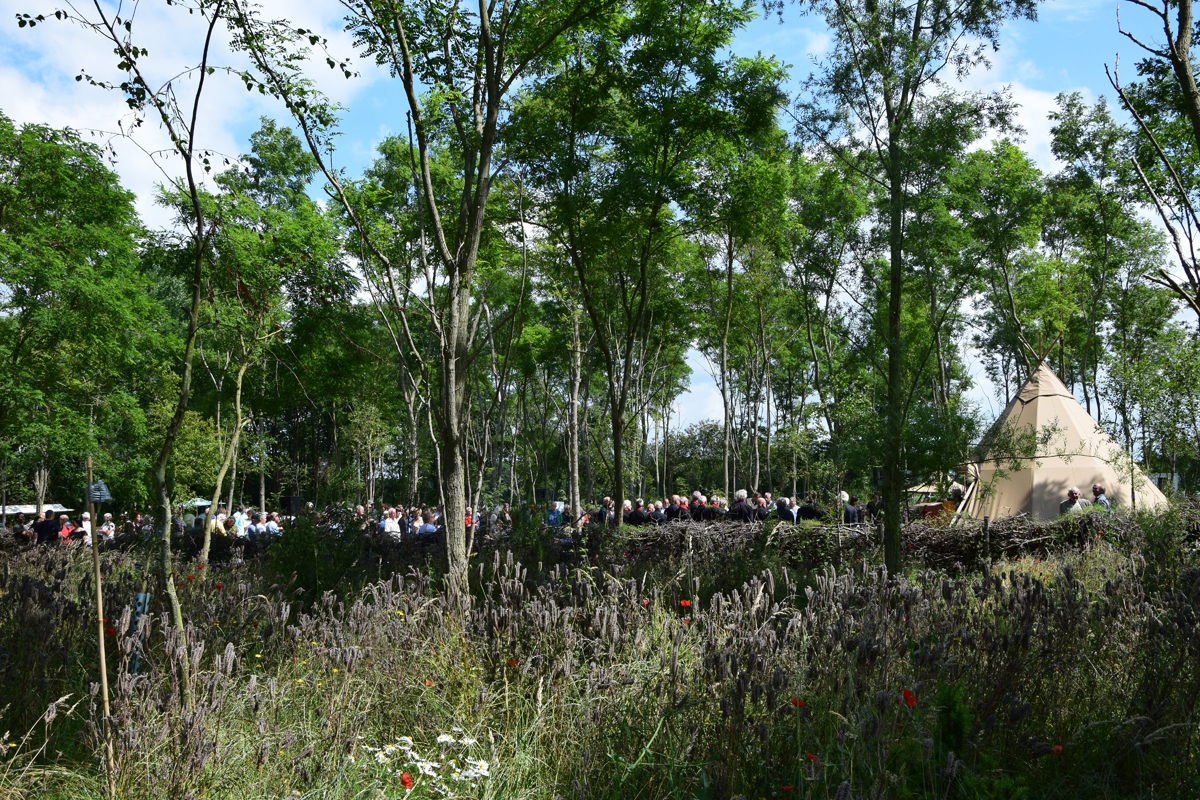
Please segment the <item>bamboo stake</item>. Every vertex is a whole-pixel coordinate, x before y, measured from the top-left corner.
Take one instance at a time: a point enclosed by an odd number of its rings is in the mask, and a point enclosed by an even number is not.
[[[91,519],[91,539],[95,586],[98,641],[98,659],[103,707],[103,730],[107,770],[108,796],[114,800],[116,796],[116,773],[111,734],[109,694],[107,674],[105,631],[99,550],[99,521],[96,517],[95,506],[90,502],[93,482],[92,460],[89,454],[86,459],[87,481],[87,493],[85,499]]]

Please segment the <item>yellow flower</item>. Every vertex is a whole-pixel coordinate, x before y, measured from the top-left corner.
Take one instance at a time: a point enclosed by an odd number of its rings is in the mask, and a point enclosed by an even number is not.
[[[334,673],[338,673],[338,669],[337,668],[333,668],[332,672]]]
[[[256,654],[255,658],[262,658],[262,655],[260,654]]]

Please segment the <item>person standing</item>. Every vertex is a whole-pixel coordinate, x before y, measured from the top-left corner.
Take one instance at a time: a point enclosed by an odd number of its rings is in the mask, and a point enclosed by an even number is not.
[[[1095,483],[1092,487],[1093,500],[1093,504],[1107,512],[1112,512],[1112,507],[1111,501],[1106,497],[1106,490],[1103,484],[1099,483]]]
[[[883,512],[883,504],[879,493],[873,493],[870,500],[866,506],[867,517],[869,521],[876,521],[882,518]]]
[[[1080,490],[1076,487],[1072,486],[1067,490],[1067,499],[1060,503],[1060,515],[1065,515],[1078,509],[1085,509],[1090,506],[1090,502],[1081,498]]]
[[[36,538],[37,545],[58,545],[62,528],[61,525],[52,512],[46,512],[42,520],[33,525]]]
[[[807,502],[798,509],[797,514],[798,519],[805,520],[819,520],[823,514],[823,510],[818,501],[818,496],[816,490],[811,490],[808,495]]]
[[[844,517],[843,522],[848,525],[853,524],[858,524],[860,520],[859,510],[857,506],[858,498],[855,496],[850,496],[843,512]]]
[[[780,521],[791,523],[797,522],[795,511],[791,506],[789,498],[785,497],[781,497],[776,500],[776,513]]]
[[[18,542],[27,543],[32,543],[34,540],[34,534],[31,526],[28,525],[23,512],[18,512],[13,522],[12,531],[14,536]]]
[[[728,511],[727,519],[731,521],[742,522],[749,522],[757,518],[754,510],[747,501],[747,491],[743,489],[735,491],[735,501]]]

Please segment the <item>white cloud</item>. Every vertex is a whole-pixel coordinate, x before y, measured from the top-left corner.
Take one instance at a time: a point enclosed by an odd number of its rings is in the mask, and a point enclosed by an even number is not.
[[[694,423],[706,420],[722,420],[724,415],[721,393],[712,376],[712,367],[706,358],[698,350],[691,349],[686,356],[687,365],[692,369],[690,388],[676,399],[673,408],[677,421],[672,423],[673,427],[681,428]]]
[[[120,81],[124,77],[116,68],[116,57],[101,35],[73,23],[51,18],[33,28],[20,29],[10,23],[0,28],[0,84],[6,88],[0,107],[13,121],[104,132],[93,140],[108,141],[112,133],[128,129],[132,116],[120,91],[107,91],[74,79],[82,70],[99,80]],[[196,148],[219,153],[213,169],[221,169],[223,157],[234,158],[246,149],[247,136],[257,128],[259,116],[273,116],[286,124],[290,118],[281,104],[270,97],[247,91],[239,79],[219,71],[206,78],[196,135]],[[205,20],[181,7],[156,3],[139,6],[133,21],[134,42],[150,52],[140,61],[150,82],[164,82],[198,63],[205,35]],[[351,37],[342,30],[338,4],[310,0],[270,0],[262,7],[265,18],[289,16],[295,26],[310,29],[327,38],[335,57],[349,58],[362,76],[347,81],[340,71],[326,68],[323,53],[318,53],[309,77],[334,102],[347,105],[385,74],[372,63],[354,62]],[[170,226],[170,213],[154,205],[155,186],[184,173],[180,157],[172,152],[169,135],[151,116],[134,134],[134,141],[111,139],[115,165],[124,185],[137,194],[139,214],[153,227]],[[213,65],[243,68],[249,65],[244,55],[230,52],[226,29],[217,27],[210,59]],[[10,21],[28,8],[21,0],[0,0],[0,18]],[[180,98],[189,109],[194,79],[185,77],[178,82]],[[104,4],[108,14],[116,14],[115,6]]]

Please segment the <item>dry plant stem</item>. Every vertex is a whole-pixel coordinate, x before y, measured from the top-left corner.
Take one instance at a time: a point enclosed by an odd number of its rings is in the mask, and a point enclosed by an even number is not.
[[[116,798],[116,772],[110,725],[110,709],[107,673],[104,614],[99,549],[99,529],[92,504],[88,502],[92,520],[91,542],[98,644],[98,662],[103,712],[103,731],[107,772],[108,793],[110,798]],[[86,461],[87,479],[90,494],[93,481],[92,462],[89,454]]]

